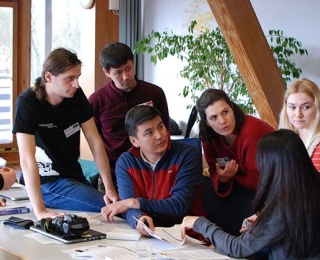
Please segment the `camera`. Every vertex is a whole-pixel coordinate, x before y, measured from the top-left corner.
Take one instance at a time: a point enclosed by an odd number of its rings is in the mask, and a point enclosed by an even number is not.
[[[61,217],[57,217],[53,219],[49,218],[41,219],[39,224],[42,229],[47,232],[50,233],[60,234],[66,236],[76,236],[85,235],[89,233],[89,231],[90,227],[87,219],[86,218],[75,215],[66,215]]]

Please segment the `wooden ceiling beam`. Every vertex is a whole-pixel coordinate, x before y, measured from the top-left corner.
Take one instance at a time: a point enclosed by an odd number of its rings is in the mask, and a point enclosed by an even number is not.
[[[278,127],[278,119],[282,104],[283,95],[286,89],[285,83],[282,78],[280,71],[277,65],[253,8],[251,4],[250,0],[208,0],[209,5],[218,24],[225,38],[231,52],[237,65],[251,97],[261,118],[269,123],[276,128]]]

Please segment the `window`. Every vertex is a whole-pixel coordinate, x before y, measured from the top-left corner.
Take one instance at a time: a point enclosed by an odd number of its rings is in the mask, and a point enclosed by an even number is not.
[[[72,0],[57,1],[47,0],[32,0],[32,8],[31,13],[32,13],[31,58],[31,81],[32,83],[41,75],[42,65],[45,58],[52,50],[58,47],[63,47],[76,52],[81,60],[80,46],[81,42],[81,36],[82,8],[80,1]]]
[[[10,148],[14,147],[14,140],[12,132],[13,120],[13,113],[14,97],[16,82],[15,78],[16,70],[15,54],[16,52],[15,46],[16,36],[16,28],[17,24],[15,20],[16,18],[16,11],[17,5],[14,3],[10,3],[0,2],[0,148]]]
[[[49,52],[53,49],[60,46],[74,50],[80,57],[80,33],[82,8],[79,1],[73,0],[58,1],[46,0],[32,0],[32,8],[31,53],[31,69],[30,82],[24,82],[23,86],[19,86],[20,90],[26,89],[25,83],[31,86],[35,79],[40,76],[43,61]],[[4,2],[0,1],[0,151],[6,149],[16,148],[16,142],[12,131],[14,115],[15,98],[17,95],[17,72],[18,34],[18,15],[19,1],[15,2]]]

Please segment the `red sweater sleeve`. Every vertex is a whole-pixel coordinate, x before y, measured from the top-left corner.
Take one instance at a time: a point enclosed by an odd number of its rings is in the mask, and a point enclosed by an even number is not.
[[[256,190],[259,181],[260,175],[256,167],[256,153],[257,145],[262,136],[275,130],[268,124],[261,120],[248,115],[244,124],[240,132],[236,137],[233,143],[229,146],[226,145],[221,136],[213,140],[203,143],[205,158],[208,164],[211,181],[216,193],[221,197],[229,195],[232,189],[234,180],[243,187],[249,190]],[[222,194],[218,191],[219,183],[219,177],[215,169],[216,158],[220,158],[222,157],[229,157],[230,160],[233,159],[238,163],[239,169],[235,176],[230,181],[227,191]]]
[[[311,156],[311,159],[316,169],[320,172],[320,143],[318,143]]]

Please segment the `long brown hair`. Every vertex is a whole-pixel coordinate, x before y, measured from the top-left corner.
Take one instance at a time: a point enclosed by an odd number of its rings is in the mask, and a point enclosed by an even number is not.
[[[40,77],[36,79],[34,84],[33,91],[36,93],[37,99],[41,100],[44,99],[46,94],[45,87],[46,80],[45,79],[45,73],[49,71],[52,75],[57,76],[62,73],[69,69],[78,66],[76,65],[81,65],[82,63],[78,58],[76,54],[77,53],[71,52],[71,51],[64,48],[57,48],[51,52],[44,62],[42,72]]]
[[[207,123],[206,113],[205,111],[207,107],[211,105],[220,100],[223,100],[230,106],[234,113],[236,123],[235,128],[233,132],[235,134],[239,133],[244,123],[245,119],[245,114],[241,108],[241,107],[234,103],[229,97],[223,90],[215,89],[206,89],[199,98],[196,103],[197,109],[199,113],[200,118],[199,129],[199,136],[202,141],[208,141],[218,136],[218,135]]]

